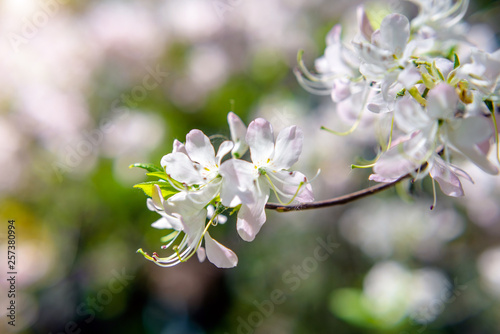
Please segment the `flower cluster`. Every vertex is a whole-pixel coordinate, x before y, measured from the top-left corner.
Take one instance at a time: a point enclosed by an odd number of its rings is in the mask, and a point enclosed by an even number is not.
[[[313,201],[312,189],[305,175],[297,171],[290,171],[291,166],[298,161],[302,149],[303,134],[300,128],[293,126],[283,129],[275,139],[271,124],[264,119],[258,118],[251,122],[247,128],[238,116],[231,112],[227,115],[232,139],[221,143],[216,152],[209,138],[201,130],[192,130],[187,134],[185,143],[174,140],[172,153],[165,155],[161,160],[161,168],[153,165],[139,164],[131,165],[147,169],[149,175],[160,180],[138,184],[136,187],[143,189],[148,196],[147,207],[162,217],[151,225],[159,229],[167,229],[172,231],[161,240],[166,244],[161,248],[172,250],[168,257],[161,257],[155,253],[149,255],[140,249],[137,251],[160,266],[172,266],[187,260],[196,253],[201,262],[205,257],[219,268],[228,268],[236,266],[238,259],[234,252],[213,239],[209,232],[210,228],[226,221],[226,217],[221,214],[228,208],[237,213],[237,230],[243,240],[252,241],[266,220],[265,207],[272,190],[281,203],[303,203]],[[251,161],[242,159],[249,149]],[[224,160],[231,152],[231,158]]]
[[[405,15],[393,13],[384,17],[379,26],[375,27],[364,7],[358,7],[358,32],[350,43],[345,43],[341,37],[342,29],[341,25],[335,25],[326,38],[327,45],[324,55],[315,61],[317,74],[310,73],[302,62],[302,53],[299,53],[299,66],[295,72],[299,83],[307,90],[315,94],[329,95],[336,104],[339,115],[344,120],[355,120],[351,133],[363,117],[370,113],[378,118],[390,120],[391,126],[386,128],[387,137],[381,144],[380,153],[372,164],[357,167],[373,167],[373,173],[369,179],[381,182],[392,182],[412,172],[417,179],[429,175],[437,182],[444,193],[450,196],[463,196],[463,191],[460,178],[471,180],[467,173],[452,164],[452,158],[458,153],[478,166],[487,173],[496,174],[499,170],[486,158],[493,142],[497,143],[497,158],[500,162],[498,150],[498,127],[495,114],[495,104],[500,100],[500,50],[490,53],[483,51],[466,41],[465,34],[466,27],[461,21],[468,7],[468,0],[412,0],[420,9],[419,14],[410,21]]]

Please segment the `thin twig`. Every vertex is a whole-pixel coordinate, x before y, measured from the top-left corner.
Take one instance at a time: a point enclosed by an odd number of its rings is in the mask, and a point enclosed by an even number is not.
[[[345,195],[322,201],[307,203],[303,203],[296,205],[283,205],[276,203],[266,203],[266,209],[275,210],[279,212],[299,211],[333,206],[345,204],[356,200],[361,198],[366,197],[384,190],[393,186],[405,179],[412,177],[413,173],[409,173],[392,182],[387,183],[383,183],[358,191]]]

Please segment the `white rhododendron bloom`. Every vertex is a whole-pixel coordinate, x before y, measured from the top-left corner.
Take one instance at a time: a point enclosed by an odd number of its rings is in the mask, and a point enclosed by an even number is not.
[[[460,0],[456,1],[448,0],[410,0],[419,6],[419,15],[413,19],[412,23],[413,29],[421,31],[424,30],[433,32],[435,35],[443,32],[449,32],[449,29],[457,25],[464,16],[468,8],[469,0]]]
[[[450,149],[461,153],[485,171],[495,175],[498,171],[481,151],[479,144],[490,138],[493,133],[487,119],[481,116],[463,117],[458,118],[454,116],[459,110],[459,99],[453,87],[442,83],[429,92],[426,109],[422,107],[419,103],[409,97],[400,99],[396,105],[395,121],[399,128],[410,134],[410,138],[398,142],[378,159],[373,168],[375,174],[371,175],[370,179],[383,182],[391,182],[409,173],[416,171],[422,164],[427,163],[426,169],[432,178],[436,180],[445,194],[456,197],[464,195],[459,176],[471,180],[468,175],[450,162]],[[444,160],[437,153],[439,148],[443,150]],[[420,172],[419,177],[425,176],[425,173]]]
[[[466,42],[464,24],[461,20],[466,12],[469,0],[410,0],[419,7],[419,14],[410,19],[401,14],[393,13],[384,17],[378,27],[374,25],[364,7],[358,7],[358,32],[351,41],[342,41],[340,25],[336,25],[328,35],[326,53],[316,61],[317,74],[310,73],[303,65],[300,52],[299,69],[295,71],[300,84],[313,93],[322,94],[328,89],[342,119],[346,109],[356,108],[359,116],[365,109],[392,120],[390,129],[384,128],[375,129],[376,133],[386,132],[388,141],[380,143],[380,153],[374,163],[359,167],[374,167],[370,179],[380,182],[393,182],[409,174],[418,179],[429,175],[439,184],[442,191],[449,196],[460,196],[464,195],[460,179],[471,179],[466,172],[455,165],[454,156],[464,157],[492,175],[498,173],[498,169],[487,157],[493,140],[497,145],[497,159],[500,163],[500,150],[498,146],[499,131],[496,119],[495,105],[499,100],[500,50],[488,53]],[[463,64],[454,50],[471,50]],[[363,89],[369,93],[358,94]],[[350,107],[343,106],[346,101]]]
[[[246,141],[250,148],[252,162],[234,159],[226,162],[221,168],[221,172],[225,185],[221,192],[222,204],[230,207],[241,205],[238,215],[237,229],[240,235],[245,241],[252,241],[266,219],[265,208],[271,189],[275,191],[277,197],[282,201],[312,202],[313,198],[312,190],[305,176],[299,172],[289,172],[289,168],[298,161],[302,149],[303,135],[301,130],[295,126],[287,127],[280,132],[275,140],[271,124],[262,118],[258,118],[249,125],[246,137]]]
[[[186,145],[179,144],[179,148],[175,152],[168,154],[162,158],[161,164],[165,169],[166,173],[176,180],[186,185],[201,184],[210,184],[218,175],[218,170],[223,157],[230,152],[234,145],[231,141],[226,141],[221,144],[216,155],[209,138],[199,130],[192,130],[186,137]]]
[[[496,101],[500,100],[498,92],[498,84],[500,76],[500,49],[491,54],[480,50],[474,49],[471,56],[472,60],[470,64],[466,64],[461,67],[460,72],[463,75],[464,79],[468,79],[470,84],[486,97],[490,97]]]
[[[198,130],[192,130],[186,137],[186,145],[175,140],[173,152],[163,157],[161,163],[167,175],[184,186],[177,193],[165,200],[162,195],[160,186],[156,184],[154,188],[152,198],[148,200],[148,206],[159,213],[163,217],[151,226],[158,228],[175,230],[174,235],[168,246],[173,244],[182,231],[185,237],[176,248],[176,254],[163,258],[155,254],[149,258],[161,265],[169,266],[177,264],[192,256],[200,247],[204,237],[206,258],[219,267],[234,267],[237,263],[237,257],[234,253],[211,238],[205,227],[207,212],[206,208],[214,199],[220,190],[221,180],[218,176],[218,169],[224,156],[232,150],[233,143],[229,141],[222,142],[216,155],[208,137]]]
[[[240,236],[247,241],[252,241],[266,219],[264,209],[272,188],[281,203],[283,199],[289,202],[302,203],[313,201],[312,189],[305,176],[299,172],[287,171],[298,159],[302,149],[303,133],[295,125],[280,132],[275,142],[270,123],[260,118],[253,121],[247,129],[239,117],[232,112],[227,116],[232,140],[222,142],[216,152],[209,138],[201,131],[196,129],[189,132],[184,143],[175,140],[172,153],[165,155],[161,161],[162,168],[140,165],[150,171],[148,175],[160,177],[159,181],[137,185],[151,195],[147,202],[148,208],[160,214],[161,218],[152,224],[153,228],[172,230],[163,240],[166,244],[161,248],[170,249],[174,252],[166,257],[161,257],[156,253],[150,255],[139,249],[140,253],[150,260],[161,266],[171,266],[184,262],[196,254],[201,262],[206,258],[219,268],[229,268],[237,265],[238,259],[234,252],[213,239],[209,233],[209,229],[226,222],[227,217],[220,215],[227,208],[238,212],[237,227]],[[237,159],[244,155],[249,146],[253,162]],[[222,161],[231,151],[233,158]]]

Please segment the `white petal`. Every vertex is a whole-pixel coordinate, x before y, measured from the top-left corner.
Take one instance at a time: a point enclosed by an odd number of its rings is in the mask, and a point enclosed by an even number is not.
[[[436,68],[440,71],[443,76],[446,81],[450,73],[454,68],[454,63],[448,59],[444,58],[437,58],[434,62]]]
[[[459,177],[464,178],[473,184],[474,184],[474,182],[471,176],[463,170],[453,165],[449,164],[449,168],[453,171],[453,173]]]
[[[367,73],[368,75],[373,74],[377,74],[382,75],[386,73],[386,70],[390,68],[394,63],[393,54],[389,51],[368,43],[358,42],[352,42],[353,45],[361,58],[365,61],[360,68],[360,72],[363,74]],[[375,66],[377,67],[370,67],[370,65]],[[376,33],[373,34],[376,36]]]
[[[231,139],[234,143],[234,147],[232,151],[233,156],[238,158],[244,155],[248,149],[248,146],[245,139],[246,135],[247,129],[244,123],[237,115],[232,112],[229,112],[227,117],[231,135]]]
[[[187,152],[185,148],[185,145],[181,142],[176,139],[175,138],[173,145],[173,149],[172,153],[176,152],[180,152],[186,154],[187,154]]]
[[[439,185],[442,192],[449,196],[456,197],[460,197],[464,195],[463,189],[460,181],[458,177],[453,172],[445,161],[438,157],[436,157],[433,159],[429,173],[432,178],[437,181]]]
[[[480,143],[486,140],[490,139],[493,134],[493,130],[487,118],[479,116],[480,117],[470,117],[462,119],[460,121],[457,128],[452,129],[448,130],[450,139],[455,144],[461,146],[472,146],[476,144]]]
[[[329,64],[325,56],[320,56],[320,57],[316,59],[314,65],[318,73],[329,73],[331,72]]]
[[[415,66],[409,65],[402,71],[400,73],[398,77],[398,81],[401,82],[406,89],[410,89],[412,87],[421,79],[421,75],[419,71]]]
[[[275,151],[273,162],[274,167],[278,170],[291,168],[290,167],[298,161],[300,155],[302,150],[303,140],[304,136],[302,130],[296,126],[291,126],[280,131],[276,140]]]
[[[211,237],[208,232],[205,235],[205,241],[206,255],[209,261],[215,265],[220,268],[231,268],[236,266],[238,262],[238,257],[234,252],[213,239]]]
[[[184,217],[190,217],[188,216],[198,215],[200,210],[204,210],[203,208],[217,196],[221,185],[221,180],[209,183],[196,191],[182,191],[172,196],[165,201],[164,209],[166,213],[171,214],[176,213]]]
[[[380,28],[381,39],[380,41],[383,48],[390,51],[394,54],[399,57],[403,54],[409,39],[410,33],[410,25],[408,19],[404,16],[400,14],[390,14],[385,17],[382,22]]]
[[[357,121],[359,117],[362,117],[362,121],[364,122],[372,120],[371,116],[366,113],[361,116],[360,113],[365,112],[367,109],[365,98],[364,98],[367,93],[369,97],[374,91],[366,91],[370,87],[363,87],[362,90],[353,94],[348,98],[342,101],[336,105],[336,111],[342,121],[351,124]],[[369,99],[373,100],[373,96]]]
[[[394,71],[385,75],[383,80],[382,81],[380,86],[380,90],[383,95],[384,99],[389,103],[394,101],[398,92],[403,89],[403,88],[401,84],[397,82],[398,77],[398,73]]]
[[[497,174],[498,170],[488,159],[486,154],[484,154],[477,145],[490,138],[493,132],[486,118],[482,117],[471,117],[461,120],[457,129],[448,131],[448,137],[453,147],[464,155],[470,160],[484,171],[490,174]]]
[[[305,175],[297,171],[290,172],[288,171],[282,171],[278,172],[270,172],[268,173],[272,181],[274,186],[281,192],[280,197],[283,202],[289,202],[293,198],[295,203],[301,203],[312,202],[314,198],[311,185],[307,181]],[[299,185],[300,187],[298,194],[297,192]]]
[[[379,159],[373,168],[374,174],[370,175],[370,179],[378,182],[386,182],[397,179],[415,170],[419,165],[419,164],[412,161],[406,158],[400,154],[388,154],[396,152],[394,151],[389,151]]]
[[[203,232],[205,228],[206,216],[206,210],[202,208],[196,215],[188,216],[183,216],[181,220],[183,224],[183,230],[186,234],[188,238],[188,242],[191,248],[195,248],[198,244],[202,236]]]
[[[166,173],[179,182],[189,184],[187,185],[198,184],[203,183],[203,179],[199,171],[199,165],[196,165],[186,154],[179,152],[175,152],[167,155],[162,158],[162,166],[166,169]]]
[[[248,128],[246,136],[246,140],[250,148],[251,155],[252,161],[256,164],[263,164],[268,162],[268,160],[273,158],[274,152],[274,136],[271,124],[263,118],[258,118],[251,122]]]
[[[209,138],[201,131],[196,129],[190,131],[186,137],[186,150],[190,158],[194,161],[199,163],[204,166],[212,166],[216,164],[215,155],[215,151],[211,143]]]
[[[368,41],[371,41],[371,37],[374,31],[373,27],[370,23],[363,6],[358,6],[357,11],[357,17],[359,30],[364,38]]]
[[[444,83],[441,83],[429,91],[427,102],[427,108],[429,116],[434,119],[449,119],[453,117],[458,103],[458,97],[453,87],[450,86]]]
[[[342,26],[339,24],[337,24],[330,30],[326,37],[326,44],[328,45],[337,44],[341,42],[341,38]]]
[[[156,206],[151,198],[147,198],[147,207],[150,211],[154,211],[157,212],[159,210],[163,210],[163,206],[159,207]]]
[[[432,140],[429,140],[421,133],[412,138],[393,147],[383,154],[375,164],[373,168],[374,174],[379,175],[371,177],[373,180],[380,179],[396,179],[409,173],[412,172],[426,161],[423,160],[432,148],[431,146]]]
[[[411,133],[419,129],[422,129],[430,124],[432,121],[418,102],[417,102],[412,98],[406,97],[402,97],[396,102],[395,107],[394,120],[398,127],[400,129],[406,133]]]
[[[229,112],[227,118],[230,129],[231,139],[235,142],[243,139],[244,141],[246,134],[246,127],[243,122],[235,113],[231,112]]]
[[[163,217],[160,218],[151,224],[151,225],[153,228],[162,229],[171,229],[173,228],[171,224]]]
[[[347,79],[335,79],[333,82],[332,90],[331,95],[332,100],[336,103],[340,102],[351,96],[351,91],[350,87],[351,85],[351,81]]]
[[[382,44],[381,37],[382,39],[380,29],[377,29],[372,33],[371,40],[372,45],[378,47],[376,48],[380,48],[382,47],[381,44]],[[387,51],[389,50],[384,50]]]
[[[336,24],[326,35],[326,40],[325,38],[326,44],[327,45],[336,44],[341,42],[341,40],[340,36],[342,33],[342,27],[340,24]]]
[[[470,75],[479,76],[481,79],[473,78],[468,78],[472,83],[480,87],[484,87],[488,93],[492,92],[497,84],[500,74],[500,54],[499,50],[492,54],[487,53],[483,51],[474,50],[472,54],[472,63],[461,66],[461,72]]]
[[[164,199],[160,188],[159,185],[155,184],[152,191],[152,200],[153,202],[156,207],[163,208]]]
[[[341,75],[350,76],[354,75],[353,68],[358,66],[359,60],[357,56],[350,50],[344,47],[340,38],[342,30],[341,25],[335,25],[327,35],[327,47],[325,50],[324,57],[319,58],[315,63],[315,66],[319,74],[320,73]]]
[[[187,196],[196,204],[194,205],[199,205],[205,207],[209,203],[219,194],[222,182],[222,178],[217,178],[202,187],[196,191],[190,191]]]
[[[219,146],[218,151],[216,156],[217,166],[220,166],[222,158],[231,151],[234,145],[233,142],[229,141],[225,141]]]
[[[389,106],[387,102],[384,98],[382,93],[378,93],[372,97],[367,105],[367,109],[372,112],[375,113],[386,113],[390,111]]]
[[[242,203],[250,203],[254,200],[250,189],[254,188],[254,182],[258,176],[252,164],[246,161],[237,159],[231,159],[224,162],[219,169],[219,172],[222,177],[222,187],[220,193],[220,197],[223,205],[227,207],[234,207]]]
[[[157,229],[174,229],[179,231],[183,229],[183,226],[182,221],[179,215],[168,215],[164,213],[161,215],[164,216],[151,224],[151,226]]]
[[[204,262],[206,258],[206,253],[205,248],[201,247],[199,247],[196,252],[197,254],[197,255],[199,262]]]
[[[241,238],[246,241],[252,241],[260,230],[262,226],[266,221],[265,206],[269,197],[269,188],[264,188],[264,185],[261,185],[261,192],[255,196],[255,201],[251,204],[243,204],[238,212],[237,227],[238,232]]]

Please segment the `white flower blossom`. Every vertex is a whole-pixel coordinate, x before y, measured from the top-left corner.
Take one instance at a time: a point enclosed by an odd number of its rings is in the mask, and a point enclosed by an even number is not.
[[[213,181],[218,175],[218,171],[223,157],[232,150],[234,144],[230,141],[226,141],[221,144],[216,155],[209,138],[199,130],[192,130],[186,137],[186,142],[185,146],[180,146],[178,150],[163,157],[160,164],[165,168],[167,174],[176,180],[189,186],[195,184],[207,184]]]
[[[148,207],[160,214],[162,218],[151,225],[156,228],[167,229],[173,229],[175,237],[163,248],[168,248],[173,245],[180,233],[184,231],[184,237],[180,243],[175,246],[175,253],[167,257],[160,257],[155,253],[149,258],[159,265],[168,266],[175,265],[188,259],[196,252],[203,252],[209,260],[217,266],[222,268],[233,267],[237,264],[237,256],[230,250],[211,238],[208,232],[208,228],[217,215],[213,213],[209,224],[205,226],[206,218],[208,213],[206,207],[218,195],[221,185],[221,180],[218,173],[218,169],[222,159],[233,147],[232,142],[226,141],[220,145],[217,155],[209,139],[200,130],[192,130],[186,137],[186,145],[175,140],[173,152],[162,158],[162,165],[167,173],[174,180],[181,183],[186,187],[164,201],[159,185],[155,185],[152,198],[148,199]],[[205,242],[205,247],[203,251],[199,251],[203,238]],[[199,256],[201,260],[205,256]]]
[[[238,215],[237,228],[240,235],[245,241],[252,241],[266,220],[265,207],[271,189],[275,191],[280,200],[303,202],[311,202],[313,198],[311,186],[307,182],[307,178],[301,173],[287,171],[291,166],[296,163],[302,150],[303,134],[301,130],[295,126],[287,127],[280,132],[275,140],[271,124],[262,118],[258,118],[249,124],[246,140],[250,148],[252,162],[233,159],[226,162],[222,165],[220,171],[224,183],[221,193],[222,204],[230,207],[241,205]]]
[[[471,86],[478,90],[477,91],[481,92],[483,98],[489,98],[499,102],[500,96],[498,93],[498,86],[500,75],[500,49],[490,54],[490,53],[475,49],[471,54],[472,62],[461,66],[459,73],[463,78],[468,80]]]
[[[458,176],[471,179],[466,173],[450,163],[450,149],[461,153],[487,173],[496,174],[499,170],[490,163],[478,145],[490,138],[492,134],[491,128],[485,117],[479,116],[473,116],[465,118],[454,116],[458,110],[459,100],[453,88],[445,83],[441,83],[429,92],[426,110],[414,100],[409,98],[403,98],[396,103],[395,121],[399,128],[410,134],[410,137],[395,142],[392,148],[385,152],[375,164],[370,179],[381,182],[389,182],[418,169],[427,162],[427,170],[432,178],[436,180],[445,194],[456,197],[463,196],[463,190]],[[436,152],[441,146],[445,159],[441,158]],[[420,173],[420,177],[424,176],[424,173]]]
[[[166,244],[161,248],[174,250],[172,255],[161,257],[155,253],[151,255],[139,250],[146,258],[161,266],[172,266],[187,260],[196,254],[200,262],[206,258],[218,267],[223,268],[233,267],[239,262],[235,253],[212,238],[208,230],[213,226],[226,223],[227,218],[220,213],[227,208],[234,208],[238,213],[237,228],[242,238],[247,241],[252,241],[266,219],[264,209],[269,196],[270,188],[274,190],[280,200],[303,202],[313,201],[312,190],[305,176],[299,172],[287,171],[298,159],[302,148],[303,134],[295,125],[280,132],[275,144],[274,137],[270,123],[260,118],[251,123],[248,130],[240,118],[233,113],[229,113],[228,118],[232,141],[225,141],[219,147],[217,154],[208,137],[199,130],[193,130],[188,133],[185,144],[175,140],[172,152],[162,158],[161,163],[165,173],[156,174],[166,179],[153,185],[151,198],[147,200],[148,208],[162,217],[151,225],[155,228],[172,230],[163,240]],[[236,158],[243,156],[249,146],[253,163]],[[161,191],[163,185],[173,192],[165,198]],[[222,162],[222,159],[231,151],[234,158]]]

